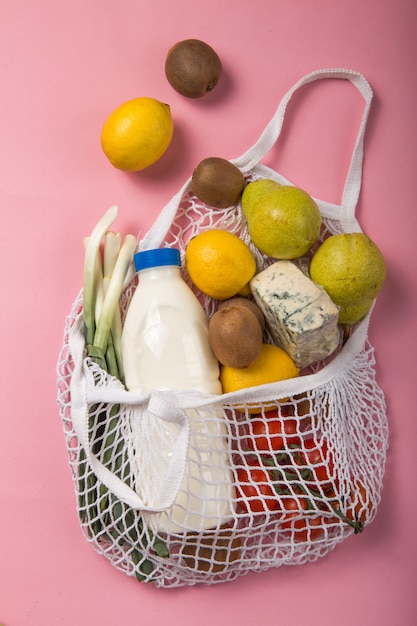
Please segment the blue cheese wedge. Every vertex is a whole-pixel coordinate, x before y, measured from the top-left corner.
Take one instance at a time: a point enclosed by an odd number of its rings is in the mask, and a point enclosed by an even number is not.
[[[283,348],[292,358],[297,366],[301,369],[331,355],[339,345],[340,331],[338,325],[339,309],[333,302],[323,288],[315,283],[291,261],[282,260],[276,262],[253,277],[250,283],[250,288],[256,302],[264,314],[268,328],[275,342]]]

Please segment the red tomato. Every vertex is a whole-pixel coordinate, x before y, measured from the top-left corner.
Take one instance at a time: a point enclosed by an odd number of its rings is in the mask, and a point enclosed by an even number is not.
[[[249,468],[239,468],[237,471],[237,478],[238,482],[236,488],[239,505],[247,512],[251,511],[259,513],[268,511],[273,511],[277,509],[279,505],[277,495],[272,486],[271,477],[268,471],[264,469],[255,461],[251,463]]]
[[[288,445],[295,445],[299,446],[301,442],[297,432],[297,420],[289,417],[285,417],[279,418],[277,409],[272,411],[266,412],[264,417],[260,415],[251,419],[249,426],[248,445],[251,450],[255,450],[262,453],[268,453],[272,454],[281,450],[285,447],[285,443]]]
[[[294,521],[293,525],[294,535],[294,540],[298,542],[314,541],[324,536],[325,531],[324,529],[325,519],[321,516],[310,516],[310,515]]]
[[[326,484],[330,482],[334,472],[334,465],[332,456],[328,451],[327,443],[324,439],[320,446],[316,444],[313,438],[309,438],[304,441],[303,450],[300,454],[295,455],[296,462],[300,466],[311,467],[312,470],[317,481]]]
[[[281,528],[292,528],[292,526],[303,512],[308,509],[308,503],[306,498],[302,496],[289,496],[282,496],[281,501],[281,505],[283,513],[281,519],[283,520],[281,524]]]
[[[298,542],[313,541],[318,539],[324,535],[324,520],[322,516],[315,515],[314,517],[310,514],[305,512],[308,508],[308,504],[307,499],[301,496],[290,496],[282,498],[282,506],[285,510],[281,527],[282,529],[287,530],[293,533],[294,540]]]

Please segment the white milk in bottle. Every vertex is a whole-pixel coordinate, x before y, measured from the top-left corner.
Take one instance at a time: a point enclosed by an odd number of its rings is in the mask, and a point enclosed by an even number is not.
[[[209,394],[220,394],[219,365],[210,348],[208,336],[208,318],[197,298],[182,278],[180,271],[181,263],[179,250],[172,248],[160,248],[136,253],[134,260],[139,280],[127,312],[122,335],[122,352],[127,390],[143,395],[156,390],[194,390]],[[183,481],[175,502],[165,513],[146,513],[147,520],[156,531],[184,533],[219,527],[232,517],[232,476],[228,456],[225,424],[220,411],[186,410],[190,422],[190,443]],[[145,418],[147,422],[147,437],[159,457],[162,466],[169,458],[175,426],[148,414]],[[160,467],[155,467],[155,473],[149,471],[143,475],[140,487],[144,492],[162,488],[160,482],[164,477]]]

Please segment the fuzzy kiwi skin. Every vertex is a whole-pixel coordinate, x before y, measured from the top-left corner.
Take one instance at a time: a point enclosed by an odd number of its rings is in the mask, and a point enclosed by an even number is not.
[[[216,87],[222,72],[222,65],[219,57],[212,47],[200,40],[196,39],[188,39],[176,43],[168,51],[165,63],[165,73],[168,81],[175,90],[182,95],[189,98],[201,98]]]
[[[231,306],[217,310],[209,320],[209,337],[210,345],[215,356],[222,365],[238,368],[244,368],[249,366],[259,355],[262,347],[262,330],[256,315],[246,307],[240,306]]]
[[[215,538],[209,534],[191,533],[187,533],[187,540],[181,552],[181,555],[187,567],[196,570],[215,573],[224,571],[227,567],[241,556],[242,547],[242,543],[239,537],[234,537],[232,529],[222,526]]]
[[[241,306],[246,307],[257,316],[259,322],[263,333],[264,329],[265,331],[266,321],[263,313],[260,308],[254,301],[242,296],[234,296],[234,297],[224,300],[219,303],[218,310],[232,306]]]
[[[213,208],[227,208],[237,204],[243,192],[245,185],[245,180],[244,176],[237,166],[225,159],[218,157],[209,157],[202,160],[194,170],[191,182],[191,192],[201,201]]]

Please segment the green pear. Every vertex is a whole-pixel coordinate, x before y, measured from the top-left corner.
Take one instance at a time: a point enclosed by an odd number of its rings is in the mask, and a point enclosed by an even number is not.
[[[272,258],[289,260],[297,258],[306,254],[317,240],[319,235],[322,218],[318,206],[310,196],[300,188],[288,185],[282,185],[272,179],[260,179],[247,184],[241,198],[241,205],[247,224],[249,234],[256,247],[262,252]]]
[[[383,255],[375,243],[364,233],[356,232],[354,233],[332,235],[325,240],[313,256],[310,267],[310,276],[312,280],[323,287],[336,305],[340,306],[339,319],[340,324],[353,325],[367,314],[386,279],[386,265]]]
[[[362,319],[369,311],[374,301],[374,297],[370,299],[365,299],[361,301],[355,302],[348,304],[341,304],[339,312],[339,323],[343,325],[349,326],[353,326],[356,322]]]

